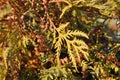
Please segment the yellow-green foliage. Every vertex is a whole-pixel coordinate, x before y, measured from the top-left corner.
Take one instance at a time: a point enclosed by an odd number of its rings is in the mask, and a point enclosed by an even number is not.
[[[1,10],[0,11],[0,19],[2,19],[5,15],[9,14],[11,10],[11,6],[9,5],[7,5],[5,9]]]
[[[7,58],[7,55],[9,51],[9,49],[7,49],[4,51],[1,47],[0,50],[0,59],[1,57],[0,66],[0,80],[5,80],[5,76],[7,71],[7,60],[6,62]],[[0,20],[6,15],[10,13],[11,9],[11,6],[9,5],[7,5],[6,8],[5,8],[2,10],[0,10]],[[0,37],[0,43],[3,42],[4,38],[6,34],[5,34],[1,36]],[[2,32],[1,28],[0,31],[1,32]],[[0,27],[2,27],[1,25]],[[3,32],[4,32],[4,31],[3,30]]]
[[[76,30],[74,31],[71,30],[65,31],[65,28],[69,26],[69,23],[64,23],[66,24],[60,24],[58,28],[56,28],[56,29],[53,34],[54,34],[53,37],[54,35],[54,39],[53,41],[54,47],[56,50],[57,62],[59,66],[60,64],[60,62],[59,57],[63,46],[65,45],[67,49],[67,53],[66,51],[65,53],[69,54],[69,58],[73,64],[73,65],[76,69],[77,71],[76,63],[76,59],[77,57],[80,62],[80,54],[83,54],[86,60],[88,60],[89,55],[87,51],[88,50],[88,46],[87,45],[83,40],[77,39],[77,36],[82,37],[88,38],[88,37],[84,32]]]
[[[41,73],[44,75],[40,77],[41,79],[42,80],[46,80],[51,79],[49,80],[55,79],[53,80],[58,80],[58,78],[59,76],[60,78],[59,79],[66,80],[66,79],[71,79],[71,75],[70,77],[71,73],[70,70],[66,70],[64,67],[56,66],[58,67],[53,67],[49,69],[45,70],[44,69]],[[69,78],[68,77],[69,75]]]
[[[119,51],[120,44],[115,43],[108,39],[104,33],[108,33],[102,31],[104,24],[104,20],[107,20],[117,18],[116,21],[120,17],[119,13],[120,9],[120,5],[119,0],[1,0],[0,3],[0,80],[4,80],[8,78],[11,80],[81,80],[100,80],[105,79],[105,80],[109,79],[110,80],[119,79],[120,72],[119,67]],[[96,20],[102,20],[100,23]],[[118,59],[115,57],[117,55]]]

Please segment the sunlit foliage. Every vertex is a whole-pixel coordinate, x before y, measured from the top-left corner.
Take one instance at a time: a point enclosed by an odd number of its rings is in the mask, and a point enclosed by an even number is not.
[[[0,0],[0,80],[119,80],[120,78],[120,20],[120,0]]]

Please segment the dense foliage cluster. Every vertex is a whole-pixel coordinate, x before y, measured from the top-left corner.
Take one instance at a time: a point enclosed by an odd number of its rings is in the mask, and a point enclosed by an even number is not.
[[[0,80],[119,80],[120,78],[120,0],[0,0]]]

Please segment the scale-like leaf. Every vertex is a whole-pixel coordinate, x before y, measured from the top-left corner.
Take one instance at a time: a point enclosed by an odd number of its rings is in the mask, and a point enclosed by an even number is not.
[[[88,38],[87,34],[84,33],[84,32],[76,30],[74,31],[68,30],[68,32],[66,34],[67,37],[68,35],[71,36],[72,35],[77,36],[81,36],[87,38]]]
[[[60,18],[62,18],[66,11],[67,11],[73,6],[69,4],[70,5],[66,6],[62,9],[62,14],[61,12]]]
[[[82,56],[84,56],[86,60],[88,60],[88,56],[89,56],[88,52],[84,50],[87,50],[88,48],[87,44],[83,41],[76,38],[76,36],[80,36],[83,37],[88,38],[87,34],[84,33],[84,32],[76,30],[74,31],[69,30],[63,34],[63,33],[59,31],[62,31],[64,28],[65,30],[65,27],[69,24],[68,23],[64,24],[63,23],[62,27],[57,28],[58,32],[58,36],[56,40],[54,48],[56,49],[57,61],[58,64],[60,64],[59,58],[61,50],[62,50],[62,45],[66,45],[67,51],[66,53],[69,55],[69,58],[73,64],[73,65],[77,71],[77,67],[76,63],[77,65],[76,60],[76,56],[80,62],[80,54],[79,56],[80,53],[84,55]],[[70,39],[70,37],[73,37],[73,39]]]
[[[68,22],[64,24],[60,24],[59,27],[60,28],[57,28],[58,33],[59,32],[63,30],[64,28],[65,30],[65,26],[66,28],[69,24],[69,22]]]

